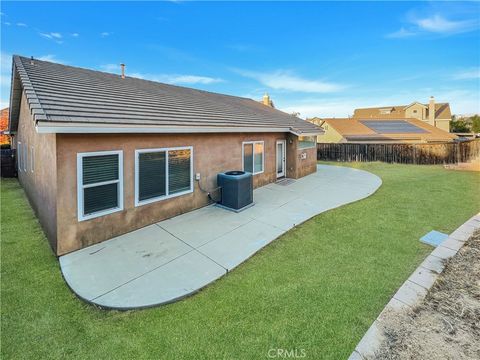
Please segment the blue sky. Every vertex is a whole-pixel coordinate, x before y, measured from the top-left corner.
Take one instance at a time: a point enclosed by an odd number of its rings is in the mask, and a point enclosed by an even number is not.
[[[278,108],[289,112],[296,111],[302,116],[347,116],[357,107],[407,104],[416,100],[426,102],[431,94],[439,101],[450,101],[453,113],[480,113],[480,3],[418,2],[228,2],[88,2],[74,3],[70,2],[32,3],[2,1],[1,9],[1,107],[8,106],[11,63],[11,54],[18,54],[78,66],[118,73],[120,63],[125,62],[127,75],[258,99],[268,91]]]

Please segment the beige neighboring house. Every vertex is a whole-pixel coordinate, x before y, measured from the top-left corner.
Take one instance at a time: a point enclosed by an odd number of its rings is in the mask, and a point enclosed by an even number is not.
[[[423,121],[416,119],[368,119],[346,118],[313,118],[308,120],[321,127],[325,132],[317,136],[317,143],[427,143],[450,142],[455,140],[457,136],[430,125]]]
[[[428,104],[424,104],[416,101],[408,105],[401,105],[367,108],[360,108],[354,110],[353,118],[364,119],[417,119],[447,132],[450,131],[451,112],[449,103],[436,103],[433,95],[430,99]]]

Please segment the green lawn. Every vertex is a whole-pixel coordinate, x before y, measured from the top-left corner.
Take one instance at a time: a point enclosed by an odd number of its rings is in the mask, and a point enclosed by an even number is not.
[[[450,232],[480,210],[479,173],[448,171],[438,166],[391,165],[378,163],[346,164],[373,172],[382,178],[383,184],[376,194],[366,199],[322,214],[287,233],[231,273],[191,298],[170,305],[139,311],[121,312],[100,310],[84,303],[74,296],[63,281],[58,264],[17,180],[2,180],[1,199],[1,359],[20,358],[62,358],[66,356],[81,358],[190,358],[267,359],[268,349],[304,349],[307,359],[346,359],[365,332],[392,295],[432,248],[419,243],[418,238],[432,229]]]

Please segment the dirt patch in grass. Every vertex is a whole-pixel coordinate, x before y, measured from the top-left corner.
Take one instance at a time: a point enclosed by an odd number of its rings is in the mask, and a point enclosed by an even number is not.
[[[385,340],[376,356],[380,359],[480,359],[480,231],[477,231],[466,243],[456,256],[448,260],[444,271],[439,277],[422,304],[410,311],[394,316],[389,316],[385,324]]]

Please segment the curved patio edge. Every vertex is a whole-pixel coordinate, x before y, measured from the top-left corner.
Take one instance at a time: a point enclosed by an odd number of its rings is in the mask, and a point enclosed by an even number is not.
[[[63,277],[70,288],[79,298],[93,305],[108,309],[127,310],[146,308],[175,302],[196,293],[223,276],[287,231],[321,213],[365,198],[375,193],[382,183],[379,177],[366,171],[342,166],[317,165],[317,172],[300,179],[289,185],[269,184],[254,191],[255,205],[240,213],[236,213],[211,205],[143,228],[83,249],[61,256],[59,260]]]

